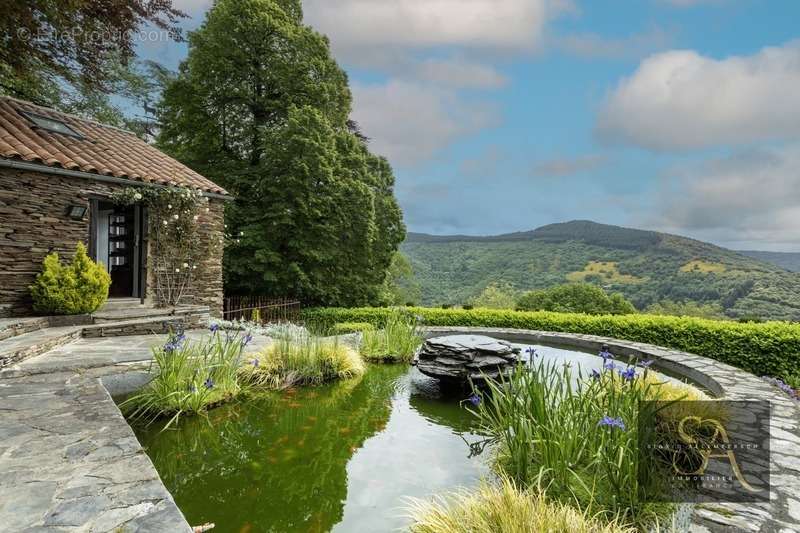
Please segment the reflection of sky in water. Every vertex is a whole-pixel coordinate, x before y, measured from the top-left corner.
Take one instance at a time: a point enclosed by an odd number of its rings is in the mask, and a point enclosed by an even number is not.
[[[573,348],[566,348],[536,344],[532,345],[513,343],[520,348],[523,359],[527,360],[526,349],[531,346],[535,349],[537,356],[536,361],[551,362],[559,366],[568,365],[571,369],[573,381],[577,381],[579,374],[588,378],[591,374],[592,370],[603,371],[604,360],[595,354],[577,351]],[[624,370],[631,365],[635,365],[646,360],[627,356],[619,356],[611,351],[614,358],[611,362],[615,363],[615,370]],[[665,381],[682,382],[686,381],[661,372],[657,367],[653,366],[648,372],[656,374]],[[635,367],[636,375],[641,375],[645,370],[640,367]]]
[[[460,408],[455,400],[446,402],[436,398],[436,387],[429,386],[432,382],[414,370],[404,378],[394,399],[389,422],[381,433],[367,440],[347,464],[348,490],[343,519],[333,530],[340,532],[360,532],[391,531],[408,523],[405,513],[406,497],[427,497],[463,487],[475,486],[480,478],[490,473],[487,463],[488,455],[468,459],[469,450],[460,435],[471,443],[481,438],[470,432],[461,433],[452,427],[443,424],[449,409],[454,413]],[[433,414],[421,413],[419,409],[430,409]],[[462,417],[454,416],[454,422]],[[463,422],[459,420],[457,426],[462,426]]]
[[[480,441],[482,437],[469,431],[469,421],[458,415],[458,401],[440,398],[436,381],[423,376],[415,369],[399,380],[389,421],[383,431],[367,440],[347,464],[348,492],[342,521],[333,528],[338,532],[364,532],[396,530],[408,524],[408,519],[404,516],[407,497],[425,498],[464,487],[474,487],[480,478],[492,475],[488,465],[489,453],[468,459],[468,448],[461,436],[469,442]],[[603,359],[593,354],[553,346],[516,344],[521,350],[523,358],[527,358],[525,349],[533,345],[537,354],[536,361],[551,362],[558,366],[569,365],[576,383],[580,372],[587,379],[593,369],[603,371]],[[629,357],[615,358],[616,365],[622,369],[628,367]],[[666,381],[676,379],[660,374]],[[644,371],[637,368],[637,375]]]

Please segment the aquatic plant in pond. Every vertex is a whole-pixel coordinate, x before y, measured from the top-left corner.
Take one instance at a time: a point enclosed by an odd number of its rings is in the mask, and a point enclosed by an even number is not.
[[[562,503],[550,501],[543,494],[533,490],[520,488],[511,480],[502,476],[499,482],[494,484],[484,482],[476,492],[462,491],[429,500],[412,499],[408,510],[414,522],[409,529],[413,533],[450,533],[547,532],[598,533],[634,533],[635,529],[621,526],[614,522],[601,522]]]
[[[246,363],[240,371],[239,376],[246,383],[273,389],[280,389],[298,385],[317,385],[334,380],[355,378],[362,375],[365,370],[365,365],[359,354],[351,347],[334,339],[326,339],[308,336],[297,338],[278,338],[269,346]]]
[[[182,415],[203,413],[212,406],[233,399],[242,392],[243,388],[238,379],[239,369],[242,363],[243,351],[252,338],[249,333],[222,331],[215,325],[211,325],[209,338],[194,342],[187,340],[183,332],[172,332],[164,345],[152,348],[153,360],[150,370],[157,372],[153,380],[140,390],[122,403],[120,407],[130,419],[149,423],[161,417],[169,417],[164,428],[176,423]]]
[[[417,318],[403,309],[395,308],[387,317],[382,329],[376,330],[367,329],[362,331],[359,348],[361,354],[365,359],[378,362],[410,362],[423,340],[417,325]]]
[[[496,469],[526,487],[536,487],[545,491],[550,500],[577,506],[581,511],[608,521],[618,520],[625,525],[650,525],[662,518],[670,509],[666,504],[653,504],[670,489],[659,463],[646,456],[646,442],[654,441],[659,407],[644,400],[657,396],[656,385],[648,381],[637,384],[639,378],[630,366],[594,373],[592,377],[574,379],[568,366],[540,360],[527,367],[521,365],[506,379],[488,383],[489,391],[474,409],[484,429],[492,436],[491,441],[497,444]],[[612,361],[610,354],[606,354],[606,369]]]

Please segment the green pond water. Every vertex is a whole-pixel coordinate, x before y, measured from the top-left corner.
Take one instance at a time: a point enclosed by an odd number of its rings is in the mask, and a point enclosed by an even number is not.
[[[215,522],[215,532],[372,532],[393,531],[409,522],[404,515],[405,496],[424,497],[462,487],[472,486],[489,473],[486,456],[469,458],[468,442],[478,441],[473,416],[462,407],[457,398],[442,399],[435,381],[404,365],[371,366],[363,378],[321,387],[298,389],[272,394],[248,403],[232,404],[212,410],[207,418],[182,419],[178,429],[161,432],[159,425],[133,428],[188,521],[193,525]]]
[[[425,497],[479,484],[480,477],[492,476],[488,467],[489,453],[469,458],[469,443],[480,441],[474,417],[461,404],[461,399],[441,395],[436,381],[405,365],[370,365],[364,377],[321,387],[294,389],[216,408],[206,417],[183,419],[177,429],[162,432],[160,425],[133,428],[186,518],[193,526],[209,522],[216,524],[215,532],[384,532],[401,530],[410,522],[405,513],[406,497]],[[594,355],[570,349],[538,345],[537,357],[567,364],[586,375],[593,369],[602,369],[603,360]]]

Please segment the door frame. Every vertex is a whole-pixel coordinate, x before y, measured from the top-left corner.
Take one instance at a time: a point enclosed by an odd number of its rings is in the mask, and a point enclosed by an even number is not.
[[[130,297],[139,298],[143,303],[146,296],[147,275],[146,271],[147,249],[147,208],[140,203],[133,204],[134,212],[134,226],[133,274],[132,293]],[[89,255],[94,261],[98,260],[97,240],[98,222],[101,202],[109,202],[109,198],[105,196],[89,196],[90,209],[89,238]]]

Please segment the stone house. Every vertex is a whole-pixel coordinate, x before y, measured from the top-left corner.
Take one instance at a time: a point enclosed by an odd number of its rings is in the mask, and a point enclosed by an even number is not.
[[[32,314],[32,303],[28,288],[41,268],[44,256],[56,250],[62,258],[70,258],[79,240],[86,245],[93,259],[103,262],[112,277],[109,298],[139,299],[144,303],[154,303],[153,276],[148,271],[148,239],[147,208],[143,205],[120,206],[108,201],[114,192],[133,185],[152,187],[187,187],[200,192],[209,199],[208,209],[201,210],[198,225],[200,256],[191,289],[180,303],[208,306],[212,315],[221,316],[223,302],[222,267],[223,205],[231,198],[225,190],[127,131],[8,97],[0,97],[0,317]]]

